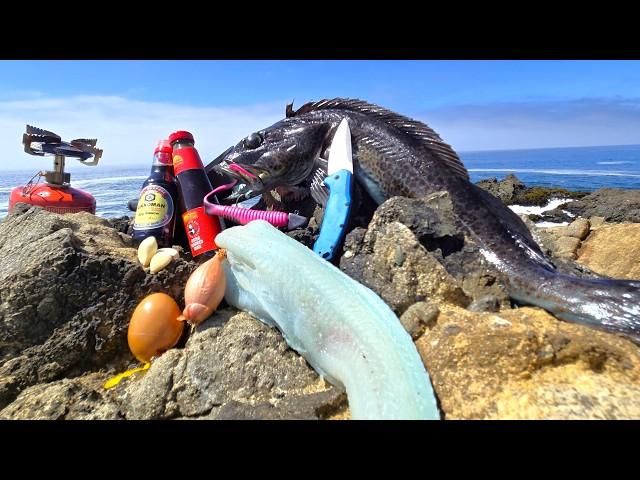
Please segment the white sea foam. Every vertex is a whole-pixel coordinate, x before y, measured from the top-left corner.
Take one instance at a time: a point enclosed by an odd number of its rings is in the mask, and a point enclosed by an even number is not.
[[[535,224],[536,227],[542,228],[546,228],[559,227],[568,225],[568,222],[557,222],[559,223],[553,222],[543,221]]]
[[[561,199],[553,198],[544,206],[528,206],[514,205],[508,206],[517,214],[526,214],[524,215],[535,214],[540,215],[545,212],[552,210],[566,203],[573,201],[573,199]]]
[[[630,164],[634,162],[629,161],[600,161],[602,162],[597,162],[598,164],[605,165],[611,165]]]

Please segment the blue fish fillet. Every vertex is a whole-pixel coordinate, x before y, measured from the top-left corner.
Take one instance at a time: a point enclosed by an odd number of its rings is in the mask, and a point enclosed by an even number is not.
[[[390,308],[372,291],[352,279],[328,262],[266,222],[258,221],[225,230],[216,237],[216,243],[227,250],[227,260],[224,264],[227,280],[226,301],[237,308],[248,311],[264,322],[279,329],[290,346],[304,357],[315,370],[330,382],[346,389],[352,419],[439,419],[437,404],[428,374],[412,340]]]

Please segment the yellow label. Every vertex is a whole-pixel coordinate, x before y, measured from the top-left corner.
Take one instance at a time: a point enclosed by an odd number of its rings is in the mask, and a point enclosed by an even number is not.
[[[185,222],[187,222],[193,220],[197,218],[197,214],[192,212],[188,212],[182,215]]]
[[[173,163],[174,167],[183,163],[183,158],[179,155],[174,155],[173,158]]]
[[[138,230],[146,230],[164,226],[170,222],[173,215],[174,208],[172,199],[169,193],[163,187],[156,185],[149,185],[142,189],[136,211],[134,222],[133,229]]]

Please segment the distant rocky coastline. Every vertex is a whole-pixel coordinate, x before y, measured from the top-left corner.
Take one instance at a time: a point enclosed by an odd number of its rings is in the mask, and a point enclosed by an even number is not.
[[[0,406],[1,419],[349,419],[348,401],[344,391],[323,381],[301,356],[289,348],[278,331],[225,304],[209,319],[181,339],[177,346],[157,359],[146,374],[133,376],[109,391],[101,387],[108,378],[138,364],[128,349],[126,335],[130,314],[141,299],[153,292],[167,292],[183,307],[184,284],[197,265],[182,249],[180,259],[155,276],[140,267],[130,233],[130,218],[104,219],[85,213],[59,215],[22,204],[0,222]],[[538,307],[515,308],[506,293],[500,276],[483,261],[477,245],[456,228],[451,202],[445,191],[424,199],[392,198],[376,208],[364,202],[353,220],[338,267],[377,293],[393,309],[412,338],[430,374],[444,419],[535,419],[640,418],[640,347],[624,338],[557,319]],[[603,189],[592,193],[526,187],[513,175],[502,180],[486,179],[478,184],[511,205],[545,205],[555,197],[573,200],[557,208],[563,216],[545,214],[541,217],[563,218],[566,226],[539,229],[528,215],[523,218],[559,270],[575,275],[640,278],[640,190]],[[310,246],[317,235],[323,209],[317,207],[308,226],[288,234]]]
[[[494,177],[477,182],[479,186],[500,199],[507,205],[536,206],[543,206],[555,199],[564,199],[568,202],[552,210],[545,211],[543,215],[532,214],[528,217],[535,222],[545,221],[557,223],[562,222],[571,222],[577,217],[588,218],[594,216],[600,217],[609,222],[640,222],[640,190],[629,190],[608,188],[600,189],[594,192],[578,191],[572,191],[560,188],[546,187],[528,187],[513,174],[509,174],[502,181]]]
[[[588,195],[589,192],[577,191],[572,191],[561,188],[545,187],[528,187],[513,174],[509,174],[500,181],[495,176],[475,183],[480,187],[492,194],[501,200],[507,205],[528,205],[542,206],[548,203],[550,199],[557,198],[578,199]]]

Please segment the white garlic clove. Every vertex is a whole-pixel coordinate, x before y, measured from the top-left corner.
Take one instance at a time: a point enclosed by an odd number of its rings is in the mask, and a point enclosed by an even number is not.
[[[179,253],[176,249],[170,248],[159,248],[156,253],[165,253],[171,255],[173,259],[175,259],[179,258]]]
[[[156,238],[151,236],[143,240],[140,244],[138,248],[138,258],[141,264],[145,267],[149,266],[151,260],[158,250],[158,246]]]
[[[165,252],[158,252],[152,257],[150,264],[150,273],[156,273],[160,271],[170,264],[173,259],[172,255]]]

